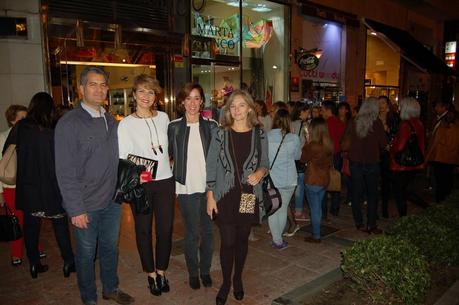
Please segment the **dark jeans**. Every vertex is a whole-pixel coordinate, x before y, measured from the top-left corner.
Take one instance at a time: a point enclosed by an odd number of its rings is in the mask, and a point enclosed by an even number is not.
[[[189,275],[195,277],[199,275],[208,275],[210,271],[213,249],[213,227],[211,219],[207,214],[207,202],[205,193],[195,193],[193,194],[182,194],[178,195],[178,198],[185,228],[185,257]]]
[[[143,184],[148,202],[152,205],[149,213],[145,214],[136,214],[131,204],[131,206],[135,222],[136,242],[138,251],[142,265],[143,270],[149,274],[158,270],[165,270],[168,268],[172,245],[172,236],[174,213],[175,182],[172,177],[167,179],[148,182]],[[155,217],[155,232],[156,236],[155,253],[153,257],[152,229],[153,214]],[[155,261],[154,256],[156,259],[156,266]]]
[[[109,294],[116,290],[119,282],[117,273],[118,261],[118,246],[121,208],[120,204],[112,202],[105,208],[101,210],[93,211],[87,213],[89,219],[88,228],[84,229],[73,227],[73,235],[76,242],[76,254],[75,259],[78,285],[83,303],[96,302],[97,298],[94,262],[96,257],[96,249],[99,260],[101,282],[103,286],[103,294]]]
[[[456,165],[449,164],[437,162],[432,162],[433,173],[435,181],[435,198],[437,203],[444,201],[452,191],[454,183],[454,170]]]
[[[41,223],[42,219],[38,217],[33,216],[26,212],[24,215],[24,237],[27,255],[30,264],[36,264],[40,262],[39,249],[38,245],[39,241]],[[68,221],[68,217],[62,217],[60,218],[55,218],[51,219],[56,240],[62,257],[65,263],[74,263],[74,257],[71,245],[69,232]]]
[[[219,224],[219,228],[221,241],[220,254],[220,260],[223,278],[223,282],[218,295],[225,299],[231,287],[231,277],[233,273],[233,289],[236,291],[243,291],[242,278],[242,273],[247,255],[248,251],[248,239],[251,229],[251,225],[235,225]],[[234,267],[234,275],[233,272],[233,265]]]
[[[330,213],[335,216],[338,216],[340,207],[341,196],[341,192],[330,192],[331,198]],[[341,153],[338,153],[334,154],[333,162],[334,168],[340,172],[341,172],[343,163],[343,159],[342,158]],[[323,198],[322,203],[322,218],[326,218],[328,213],[327,200],[327,196],[326,194]]]
[[[391,178],[392,180],[393,175],[391,175],[390,166],[390,156],[388,152],[385,152],[381,154],[380,168],[381,180],[381,192],[382,213],[384,217],[388,217],[388,204],[392,188],[392,183]]]
[[[376,219],[377,211],[378,193],[379,171],[379,163],[371,164],[365,164],[351,161],[350,164],[352,187],[352,209],[355,225],[359,227],[364,224],[362,213],[362,203],[365,189],[367,193],[367,229],[377,228]]]
[[[392,180],[394,183],[393,187],[394,191],[394,195],[397,206],[398,212],[400,217],[407,215],[407,200],[412,202],[419,206],[423,207],[427,207],[427,203],[417,195],[415,190],[413,190],[413,185],[416,177],[421,171],[392,171]]]

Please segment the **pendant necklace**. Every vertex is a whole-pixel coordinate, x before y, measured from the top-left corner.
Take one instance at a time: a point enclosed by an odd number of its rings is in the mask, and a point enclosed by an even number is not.
[[[151,127],[149,123],[148,122],[148,118],[141,117],[137,112],[134,113],[140,118],[144,120],[148,128],[149,132],[150,144],[154,154],[157,155],[157,153],[156,149],[157,147],[161,154],[163,154],[163,150],[161,145],[159,141],[159,138],[156,125],[152,116],[150,119],[153,125],[158,145],[156,146],[154,145],[153,140]]]

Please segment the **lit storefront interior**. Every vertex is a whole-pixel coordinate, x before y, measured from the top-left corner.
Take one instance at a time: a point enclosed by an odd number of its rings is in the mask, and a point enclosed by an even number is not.
[[[385,42],[379,38],[377,33],[370,30],[367,30],[367,37],[366,66],[365,75],[365,96],[388,96],[393,103],[397,103],[399,96],[399,85],[400,65],[401,59],[400,52],[393,49],[396,47],[391,47]]]
[[[194,4],[191,14],[191,68],[192,80],[201,84],[204,88],[207,98],[207,107],[221,105],[226,97],[236,88],[243,88],[248,90],[255,99],[266,100],[268,104],[274,101],[288,101],[288,90],[289,18],[290,8],[286,5],[268,1],[257,1],[253,0],[239,1],[210,0],[198,7]]]
[[[301,98],[309,102],[336,101],[343,100],[343,88],[344,70],[343,59],[345,47],[345,42],[343,38],[343,27],[341,24],[309,16],[305,16],[302,22],[303,29],[302,46],[299,50],[295,50],[295,60],[301,70]]]

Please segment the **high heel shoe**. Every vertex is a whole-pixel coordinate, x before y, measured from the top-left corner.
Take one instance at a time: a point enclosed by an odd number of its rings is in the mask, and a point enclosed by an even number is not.
[[[31,276],[33,279],[37,278],[38,274],[38,273],[42,273],[48,271],[48,265],[43,265],[40,263],[36,263],[38,264],[34,264],[30,265],[30,272]]]
[[[75,267],[75,263],[73,262],[69,263],[64,263],[63,270],[64,277],[67,278],[69,277],[71,273],[76,271]]]
[[[244,291],[242,290],[240,291],[233,291],[234,298],[239,301],[243,299],[244,297]]]
[[[23,262],[21,258],[12,258],[11,261],[12,266],[16,267],[22,264]]]
[[[156,284],[157,286],[161,291],[162,292],[166,292],[166,293],[170,291],[170,287],[168,281],[164,275],[157,274],[156,280]]]
[[[156,284],[156,283],[155,279],[149,276],[147,277],[148,283],[148,287],[150,291],[150,293],[156,296],[160,296],[161,294],[161,290]]]

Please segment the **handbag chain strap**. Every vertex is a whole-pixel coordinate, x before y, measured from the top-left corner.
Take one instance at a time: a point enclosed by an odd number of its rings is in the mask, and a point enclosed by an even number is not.
[[[284,134],[282,138],[278,148],[276,152],[275,156],[272,163],[270,167],[270,171],[271,170],[276,160],[280,149],[285,137],[286,137],[286,134]]]
[[[235,163],[234,161],[233,163],[234,163],[237,176],[238,182],[239,183],[241,192],[242,192],[242,185],[240,176],[238,166],[237,156],[236,156],[234,147],[234,143],[232,135],[232,130],[229,131],[229,136],[231,144],[232,151],[234,158]]]

